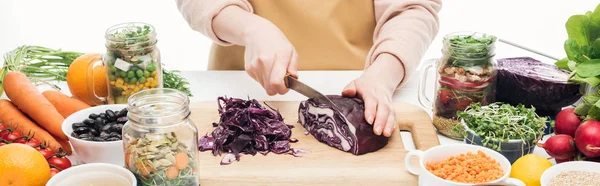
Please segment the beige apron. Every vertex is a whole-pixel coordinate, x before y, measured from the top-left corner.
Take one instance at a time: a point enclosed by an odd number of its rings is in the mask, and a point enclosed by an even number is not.
[[[373,0],[250,0],[256,14],[271,21],[285,34],[297,51],[299,56],[298,70],[362,70],[369,50],[373,44],[373,34],[376,22],[375,22]],[[208,70],[244,70],[244,46],[232,46],[226,47],[213,44],[209,59]]]

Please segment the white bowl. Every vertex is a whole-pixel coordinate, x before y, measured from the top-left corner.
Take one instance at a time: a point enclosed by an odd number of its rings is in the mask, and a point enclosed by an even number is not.
[[[89,163],[91,164],[78,165],[67,169],[60,172],[54,176],[47,182],[46,186],[86,186],[90,185],[99,186],[137,186],[137,181],[134,175],[128,170],[122,167],[105,163]]]
[[[455,156],[469,152],[476,153],[481,151],[499,163],[501,168],[504,172],[504,175],[496,180],[484,183],[486,185],[507,185],[526,186],[523,182],[517,179],[509,178],[509,176],[511,169],[511,165],[507,158],[498,152],[488,148],[480,146],[467,144],[453,144],[449,145],[441,145],[430,148],[424,151],[418,150],[411,150],[405,157],[405,166],[410,173],[419,176],[419,186],[470,186],[475,184],[460,183],[446,180],[443,179],[426,170],[425,165],[428,162],[437,162],[448,158],[451,156]],[[413,155],[419,158],[419,165],[413,165],[411,159]]]
[[[62,129],[65,135],[67,135],[72,146],[77,159],[84,163],[108,163],[120,166],[125,166],[125,160],[122,140],[106,142],[97,142],[78,139],[70,135],[73,131],[72,124],[81,122],[93,113],[99,114],[104,112],[109,109],[113,110],[121,110],[127,106],[126,104],[112,104],[108,105],[104,105],[92,107],[74,113],[65,119],[62,125]]]
[[[540,180],[541,182],[541,186],[545,186],[549,185],[550,181],[561,173],[563,172],[576,171],[584,171],[591,172],[600,173],[600,163],[593,162],[589,161],[569,161],[571,162],[566,162],[558,164],[555,165],[545,170],[542,175]]]

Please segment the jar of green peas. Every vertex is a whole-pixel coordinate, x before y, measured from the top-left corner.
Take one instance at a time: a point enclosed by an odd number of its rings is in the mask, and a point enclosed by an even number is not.
[[[113,26],[107,30],[105,35],[107,52],[103,56],[103,64],[106,68],[109,85],[108,89],[109,91],[106,101],[110,104],[126,104],[129,96],[139,91],[155,88],[162,88],[162,70],[159,50],[156,45],[157,44],[156,33],[153,26],[145,23],[133,22],[135,23],[124,23]]]

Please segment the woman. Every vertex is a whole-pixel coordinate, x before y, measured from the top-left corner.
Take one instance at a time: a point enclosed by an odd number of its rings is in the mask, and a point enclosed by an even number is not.
[[[366,121],[374,125],[374,134],[389,136],[396,130],[395,115],[392,105],[392,95],[395,89],[403,84],[415,69],[438,31],[439,23],[437,15],[441,8],[441,0],[177,0],[178,7],[191,28],[210,37],[214,42],[209,61],[209,70],[244,70],[264,87],[268,95],[284,94],[289,92],[284,83],[284,77],[287,72],[298,78],[297,70],[355,70],[364,69],[363,75],[349,83],[342,91],[342,95],[350,97],[358,96],[364,100]]]

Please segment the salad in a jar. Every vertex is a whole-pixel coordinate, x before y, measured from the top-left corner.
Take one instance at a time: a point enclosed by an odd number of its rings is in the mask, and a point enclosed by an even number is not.
[[[496,75],[495,62],[493,58],[494,54],[494,43],[497,37],[485,35],[481,36],[467,35],[456,35],[456,36],[445,38],[444,43],[444,54],[437,66],[439,77],[435,102],[434,115],[433,121],[440,132],[450,137],[460,138],[460,136],[450,130],[452,126],[458,124],[456,113],[465,109],[473,103],[480,103],[486,105],[495,102],[495,87]]]
[[[105,64],[107,68],[110,90],[109,102],[118,104],[122,103],[126,103],[129,96],[141,90],[162,87],[162,77],[159,52],[156,46],[157,41],[155,32],[152,26],[140,23],[135,24],[131,23],[108,31],[106,41],[107,52],[104,57]]]

